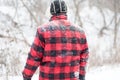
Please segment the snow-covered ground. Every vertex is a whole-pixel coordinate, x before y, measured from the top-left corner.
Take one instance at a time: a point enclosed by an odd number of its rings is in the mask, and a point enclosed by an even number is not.
[[[98,68],[92,69],[88,72],[86,76],[86,80],[120,80],[120,66],[102,66],[104,67],[100,67]]]
[[[86,80],[120,80],[120,66],[104,66],[102,67],[94,68],[88,71],[87,72],[86,76]],[[8,80],[22,80],[22,77],[20,76],[12,76],[10,77],[9,75]],[[38,80],[38,75],[34,75],[32,79],[33,80]],[[2,77],[0,77],[0,80],[6,80],[4,78],[6,77],[4,76]]]

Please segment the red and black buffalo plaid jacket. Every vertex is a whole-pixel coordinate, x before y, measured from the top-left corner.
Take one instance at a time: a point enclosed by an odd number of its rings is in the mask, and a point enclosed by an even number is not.
[[[58,16],[52,16],[51,21],[48,23],[43,25],[37,29],[36,38],[35,36],[34,42],[31,47],[27,60],[25,68],[23,72],[23,74],[24,80],[31,80],[31,78],[38,67],[40,68],[39,80],[85,80],[85,72],[86,74],[85,68],[87,63],[88,55],[88,47],[85,34],[83,30],[80,27],[73,24],[68,21],[67,22],[67,17],[64,15],[60,15]]]

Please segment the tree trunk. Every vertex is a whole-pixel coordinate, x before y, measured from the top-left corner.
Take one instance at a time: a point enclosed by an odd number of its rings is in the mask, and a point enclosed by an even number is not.
[[[114,30],[114,41],[113,46],[116,51],[117,45],[117,33],[118,29],[117,24],[117,14],[118,16],[117,11],[117,0],[114,0],[114,6],[115,12],[115,16],[114,25],[115,23]]]

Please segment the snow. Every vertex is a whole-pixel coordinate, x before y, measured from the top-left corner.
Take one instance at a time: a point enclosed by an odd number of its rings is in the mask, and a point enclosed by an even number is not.
[[[117,66],[105,66],[92,69],[88,71],[87,72],[86,76],[86,80],[120,80],[120,75],[119,77],[120,71],[120,66],[119,65]],[[8,80],[22,80],[22,77],[20,76],[10,76],[9,75]],[[38,74],[35,74],[32,79],[33,80],[38,80],[39,77]],[[4,80],[5,76],[1,77],[0,76],[0,80]]]
[[[0,6],[0,11],[6,14],[9,14],[13,16],[15,12],[15,9],[13,7],[9,7],[9,8],[5,6]]]
[[[87,73],[86,78],[86,80],[120,80],[120,75],[119,77],[120,71],[120,66],[115,66],[117,67],[111,66],[105,66],[98,68],[94,69]]]

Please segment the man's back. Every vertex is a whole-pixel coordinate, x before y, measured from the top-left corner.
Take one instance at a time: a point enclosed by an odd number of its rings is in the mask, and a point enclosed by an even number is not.
[[[62,15],[53,15],[49,23],[43,25],[37,29],[37,31],[35,39],[30,51],[25,68],[23,72],[23,76],[25,80],[31,80],[31,78],[38,67],[40,67],[40,71],[39,80],[85,80],[85,69],[88,57],[88,46],[86,41],[86,37],[84,31],[78,26],[76,26],[69,22],[66,15],[60,14]]]
[[[41,26],[40,31],[43,36],[45,44],[42,62],[40,68],[40,79],[43,80],[43,78],[48,78],[49,80],[49,77],[54,80],[60,80],[64,79],[78,80],[75,78],[79,78],[79,71],[80,55],[83,48],[82,48],[81,44],[85,44],[85,40],[84,42],[80,41],[85,38],[84,35],[83,31],[78,27],[75,27],[77,26],[71,24],[69,21],[65,20],[53,20],[46,26]]]

